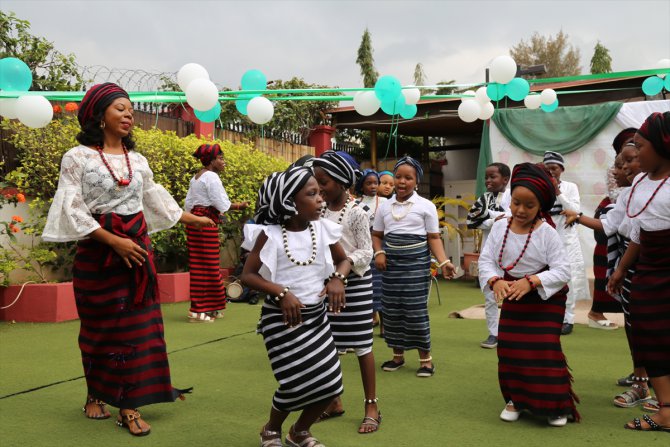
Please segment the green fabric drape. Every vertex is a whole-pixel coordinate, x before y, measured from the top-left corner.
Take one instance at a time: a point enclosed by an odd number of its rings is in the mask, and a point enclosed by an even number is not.
[[[564,154],[575,151],[589,142],[617,115],[622,105],[620,102],[610,102],[595,105],[567,107],[560,107],[553,112],[547,113],[540,110],[518,109],[508,109],[498,110],[492,118],[498,128],[508,141],[516,146],[535,155],[542,155],[549,150]]]
[[[553,112],[547,113],[540,110],[518,109],[499,109],[495,111],[492,119],[505,138],[517,147],[534,155],[542,156],[544,152],[549,150],[564,154],[575,151],[588,143],[608,125],[616,116],[623,104],[619,102],[609,102],[595,105],[564,107],[560,107]],[[485,123],[483,129],[477,173],[477,194],[481,195],[485,191],[484,178],[486,165],[491,163],[492,157],[489,132],[491,127]]]
[[[490,125],[487,119],[483,124],[483,126],[477,170],[476,197],[478,197],[486,192],[486,188],[484,180],[486,167],[493,162],[490,142],[489,129]]]

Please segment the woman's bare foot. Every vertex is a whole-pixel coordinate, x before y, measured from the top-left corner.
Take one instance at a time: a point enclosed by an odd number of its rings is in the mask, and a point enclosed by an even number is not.
[[[358,433],[364,434],[365,433],[371,433],[377,431],[381,422],[381,414],[378,409],[377,403],[377,399],[373,399],[374,403],[366,400],[365,407],[365,416],[359,428]]]
[[[93,398],[89,395],[83,408],[83,412],[84,412],[87,418],[94,419],[107,419],[112,415],[106,408],[106,404],[102,401]]]
[[[590,311],[588,314],[588,318],[592,320],[597,321],[607,320],[603,313]]]

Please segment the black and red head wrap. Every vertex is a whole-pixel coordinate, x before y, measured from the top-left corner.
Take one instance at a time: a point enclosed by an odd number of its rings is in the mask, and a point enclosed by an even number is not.
[[[512,193],[517,186],[522,186],[527,188],[535,194],[540,204],[540,216],[553,226],[553,222],[548,213],[553,206],[556,199],[555,189],[550,176],[544,167],[529,163],[522,163],[515,166],[512,173],[511,186]]]
[[[78,114],[78,121],[82,127],[97,115],[105,110],[115,99],[123,97],[129,100],[129,95],[124,89],[113,83],[109,82],[95,85],[88,90],[82,99]]]
[[[215,143],[216,144],[202,144],[193,154],[193,156],[199,159],[204,166],[208,166],[218,155],[222,153],[220,145]]]
[[[670,112],[655,112],[648,117],[637,132],[639,134],[651,143],[655,151],[662,157],[666,159],[670,159]]]
[[[617,134],[613,141],[612,145],[617,155],[621,152],[625,142],[633,138],[638,129],[634,128],[626,128]]]

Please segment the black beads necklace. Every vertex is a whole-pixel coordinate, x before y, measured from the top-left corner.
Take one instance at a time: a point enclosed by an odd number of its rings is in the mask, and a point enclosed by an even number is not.
[[[626,205],[626,215],[630,218],[634,218],[638,216],[643,212],[644,212],[649,205],[652,201],[660,189],[666,182],[670,176],[666,176],[663,180],[658,186],[645,204],[640,211],[633,215],[631,215],[629,211],[629,207],[632,201],[633,195],[637,186],[646,178],[648,174],[646,172],[640,180],[633,185],[628,201]]]
[[[514,269],[525,253],[530,241],[533,230],[537,220],[537,217],[532,223],[526,241],[520,254],[516,260],[512,264],[505,268],[502,263],[503,254],[506,244],[511,225],[512,219],[509,220],[503,239],[503,242],[499,253],[498,260],[498,264],[500,268],[504,271],[508,272]]]
[[[126,179],[117,177],[110,165],[106,159],[103,153],[103,146],[95,146],[101,158],[103,163],[109,172],[113,179],[117,183],[117,187],[124,187],[129,185],[132,180],[133,174],[130,162],[127,148],[123,145],[123,150],[128,171],[128,178]]]
[[[284,225],[281,225],[282,236],[283,242],[284,250],[288,258],[293,264],[301,266],[306,266],[312,264],[316,259],[317,246],[315,229],[312,222],[308,224],[310,233],[312,245],[312,253],[310,258],[306,261],[297,261],[292,255],[289,249],[288,242],[288,233]]]
[[[340,210],[337,222],[337,224],[341,224],[348,205],[351,200],[351,196],[347,193],[347,198],[342,209]],[[326,213],[327,208],[327,204],[322,210],[321,215],[321,217],[324,217]]]

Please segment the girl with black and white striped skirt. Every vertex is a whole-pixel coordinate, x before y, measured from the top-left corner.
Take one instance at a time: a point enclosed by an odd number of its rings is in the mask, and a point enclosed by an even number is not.
[[[342,247],[338,242],[341,237],[341,227],[326,220],[320,220],[322,201],[317,183],[309,167],[293,167],[284,172],[271,174],[260,188],[255,219],[258,225],[246,225],[244,248],[250,250],[241,279],[245,285],[268,295],[262,307],[259,331],[263,336],[269,359],[279,387],[274,395],[269,419],[260,432],[261,447],[280,447],[282,424],[291,411],[303,411],[286,436],[286,444],[290,446],[323,446],[309,433],[312,425],[335,397],[343,392],[340,364],[326,313],[326,295],[330,312],[341,312],[345,303],[344,289],[350,270],[350,264]]]
[[[370,433],[378,430],[381,420],[381,415],[377,407],[375,371],[374,366],[372,316],[372,276],[369,265],[372,258],[372,245],[367,212],[355,204],[348,191],[356,179],[357,166],[350,164],[344,156],[337,152],[328,151],[313,160],[314,173],[326,204],[322,212],[322,218],[342,225],[342,237],[340,242],[352,267],[345,290],[346,296],[346,306],[341,313],[328,313],[337,350],[354,349],[358,359],[364,388],[365,416],[359,428],[359,433]],[[341,415],[344,411],[341,399],[337,398],[320,418],[322,420]]]
[[[415,190],[423,175],[421,164],[409,156],[404,156],[394,166],[396,195],[381,205],[376,215],[372,233],[374,253],[377,268],[382,271],[382,305],[386,344],[393,349],[393,359],[382,364],[383,371],[395,371],[404,365],[404,351],[412,349],[418,349],[420,366],[416,373],[418,377],[431,377],[434,373],[434,366],[430,352],[431,348],[430,329],[427,304],[430,281],[430,251],[435,256],[445,278],[453,277],[455,267],[446,256],[440,235],[437,211],[434,204],[418,195]]]

